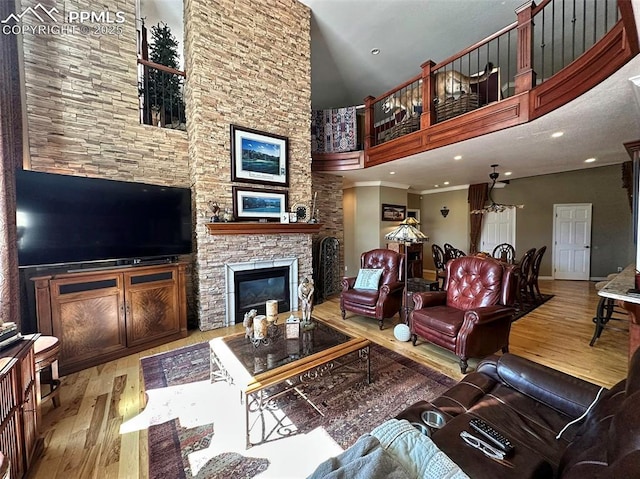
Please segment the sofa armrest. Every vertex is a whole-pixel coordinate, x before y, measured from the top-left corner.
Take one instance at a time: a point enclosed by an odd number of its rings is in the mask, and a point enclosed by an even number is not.
[[[437,291],[435,292],[418,292],[414,293],[412,297],[414,301],[414,310],[418,310],[427,307],[442,305],[446,304],[447,291]]]
[[[559,411],[575,419],[583,414],[596,397],[600,387],[587,381],[583,380],[515,355],[505,354],[498,361],[496,371],[501,381],[514,389]]]
[[[381,290],[385,289],[388,295],[389,294],[397,292],[395,291],[403,290],[404,288],[404,283],[399,281],[395,282],[393,282],[381,285]]]
[[[502,382],[497,372],[497,364],[500,358],[500,356],[494,354],[490,356],[483,358],[479,361],[475,371],[477,373],[481,373],[489,377],[497,382]]]
[[[356,279],[356,277],[343,277],[341,281],[342,291],[346,291],[350,289],[353,289]]]
[[[510,317],[514,314],[515,310],[514,308],[500,305],[494,305],[472,309],[465,312],[464,318],[465,324],[469,321],[475,324],[482,324]]]

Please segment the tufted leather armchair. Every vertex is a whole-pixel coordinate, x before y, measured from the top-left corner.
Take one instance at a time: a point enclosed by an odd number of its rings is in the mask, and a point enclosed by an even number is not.
[[[488,257],[466,256],[449,261],[446,266],[447,274],[446,291],[415,293],[413,297],[415,307],[410,317],[410,325],[413,345],[415,346],[418,336],[432,343],[454,352],[460,359],[461,372],[465,373],[468,366],[467,361],[469,357],[483,357],[500,350],[507,353],[511,321],[516,309],[512,306],[515,300],[515,277],[512,266]]]
[[[400,311],[402,303],[404,260],[404,255],[389,249],[375,249],[361,254],[361,269],[368,268],[383,269],[378,291],[372,290],[353,289],[357,277],[343,277],[342,282],[342,291],[340,301],[340,306],[343,320],[346,316],[346,311],[350,311],[359,315],[378,319],[380,329],[383,329],[383,320],[392,317]]]

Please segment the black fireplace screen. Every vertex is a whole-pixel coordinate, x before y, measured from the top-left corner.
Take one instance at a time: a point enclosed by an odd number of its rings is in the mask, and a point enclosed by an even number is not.
[[[291,310],[289,285],[290,281],[289,272],[289,267],[279,267],[267,268],[256,270],[239,271],[234,274],[235,298],[235,310],[236,312],[235,323],[242,323],[245,313],[252,309],[256,309],[259,314],[266,314],[266,300],[278,300],[278,313],[287,312]]]

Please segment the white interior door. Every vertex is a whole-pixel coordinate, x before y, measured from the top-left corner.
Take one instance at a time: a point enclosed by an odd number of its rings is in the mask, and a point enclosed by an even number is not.
[[[486,213],[484,214],[480,246],[480,251],[491,254],[497,245],[503,243],[508,243],[515,247],[515,226],[516,212],[515,208],[509,208],[501,213]]]
[[[588,280],[590,276],[590,256],[592,204],[556,204],[554,208],[554,246],[553,251],[554,279],[579,280]]]

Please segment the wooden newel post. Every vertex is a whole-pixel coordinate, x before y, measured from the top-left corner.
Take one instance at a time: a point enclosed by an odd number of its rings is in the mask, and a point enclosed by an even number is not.
[[[435,83],[433,80],[432,70],[435,65],[433,61],[429,60],[421,65],[422,71],[422,113],[420,121],[421,125],[420,128],[424,129],[436,123],[435,106],[432,100],[435,96]]]
[[[517,69],[515,77],[515,95],[530,90],[536,85],[536,74],[533,68],[533,10],[535,6],[535,2],[529,2],[524,4],[516,10],[518,24],[517,29]]]
[[[375,97],[369,96],[364,99],[365,105],[364,135],[364,148],[366,153],[368,148],[375,146],[374,129],[374,108],[373,108]]]

